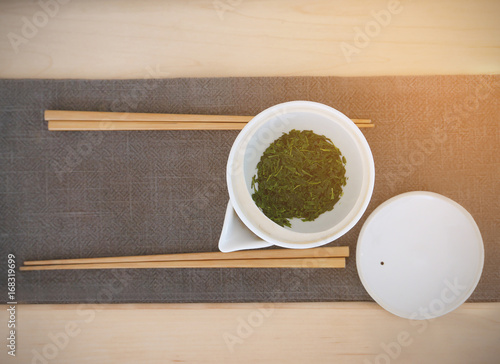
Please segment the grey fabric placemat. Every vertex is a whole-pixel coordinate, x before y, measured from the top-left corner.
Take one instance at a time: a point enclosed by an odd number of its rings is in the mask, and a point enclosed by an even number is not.
[[[25,260],[216,251],[228,198],[225,181],[225,168],[228,152],[238,132],[230,131],[157,131],[49,132],[43,118],[44,109],[144,112],[227,114],[251,115],[280,102],[302,99],[325,103],[353,118],[371,118],[377,127],[363,131],[373,151],[377,176],[373,198],[359,225],[331,245],[349,245],[351,250],[346,269],[157,269],[17,272],[17,300],[24,303],[129,302],[210,302],[370,300],[357,275],[355,257],[356,241],[362,224],[373,209],[389,198],[406,191],[427,190],[443,194],[463,205],[475,218],[483,235],[486,257],[482,278],[470,301],[496,301],[500,300],[499,195],[500,162],[498,158],[500,101],[498,76],[433,76],[415,77],[337,78],[333,77],[253,78],[142,80],[0,80],[0,274],[5,278],[7,253],[15,254],[18,266]],[[6,279],[1,278],[0,291],[6,292]]]

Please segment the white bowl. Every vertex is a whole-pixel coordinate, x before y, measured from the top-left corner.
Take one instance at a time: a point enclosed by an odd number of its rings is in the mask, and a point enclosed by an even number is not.
[[[227,182],[231,202],[239,218],[251,231],[264,240],[278,246],[288,248],[310,248],[324,245],[340,237],[352,228],[360,219],[367,207],[373,192],[375,173],[373,157],[367,141],[359,129],[350,119],[340,112],[328,106],[318,103],[306,101],[294,101],[276,105],[261,112],[247,124],[236,138],[229,155],[227,167]],[[346,167],[347,183],[343,190],[344,194],[331,211],[325,212],[314,221],[304,222],[295,218],[291,220],[291,228],[281,227],[265,216],[252,199],[251,181],[257,170],[256,166],[265,150],[275,140],[292,129],[303,130],[311,130],[317,134],[324,135],[332,140],[347,160]]]

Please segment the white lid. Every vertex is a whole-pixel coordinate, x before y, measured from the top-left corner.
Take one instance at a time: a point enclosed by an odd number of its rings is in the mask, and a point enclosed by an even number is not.
[[[428,319],[446,314],[461,305],[473,292],[481,276],[484,259],[484,249],[480,232],[472,216],[461,206],[452,200],[436,193],[426,192],[408,192],[390,199],[378,207],[367,219],[359,235],[356,256],[358,273],[365,288],[373,299],[389,312],[405,318],[416,319]]]

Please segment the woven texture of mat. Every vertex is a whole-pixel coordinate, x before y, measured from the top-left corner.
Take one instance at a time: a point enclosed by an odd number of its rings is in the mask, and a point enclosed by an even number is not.
[[[346,269],[155,269],[17,272],[17,301],[24,303],[316,301],[343,301],[370,300],[357,275],[355,256],[356,241],[361,227],[367,216],[384,201],[400,193],[417,190],[433,191],[451,198],[466,208],[478,223],[485,244],[485,263],[482,278],[469,301],[500,301],[500,161],[499,156],[500,76],[431,76],[411,77],[336,78],[332,77],[185,79],[155,80],[0,80],[0,242],[1,276],[6,277],[7,254],[14,253],[18,266],[26,260],[216,251],[228,198],[225,180],[225,167],[229,151],[238,131],[143,131],[49,132],[42,115],[45,109],[74,110],[252,115],[282,101],[309,100],[328,104],[352,118],[371,118],[377,127],[363,130],[373,152],[376,168],[376,181],[373,197],[365,215],[351,231],[332,244],[352,247]],[[5,279],[1,279],[0,290],[7,292]]]

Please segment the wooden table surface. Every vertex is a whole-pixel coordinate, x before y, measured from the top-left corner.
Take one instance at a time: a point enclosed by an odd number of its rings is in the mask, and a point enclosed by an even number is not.
[[[56,2],[51,0],[2,0],[0,4],[0,78],[128,78],[332,75],[344,76],[440,74],[484,74],[499,73],[500,66],[500,2],[496,0],[459,1],[453,0],[374,0],[370,1],[318,0],[215,0],[173,1],[147,0],[57,0],[64,4],[43,8],[39,3]]]
[[[2,363],[49,363],[222,363],[407,363],[497,363],[500,355],[500,312],[498,303],[465,304],[450,314],[429,321],[411,321],[399,318],[379,308],[375,303],[359,302],[339,302],[333,303],[227,304],[35,305],[18,305],[17,356],[11,359],[5,352],[0,353]],[[3,308],[0,314],[2,324],[7,321],[7,311]]]
[[[500,2],[495,0],[461,1],[449,0],[399,1],[281,0],[277,1],[237,0],[194,1],[122,0],[41,0],[0,1],[0,78],[154,78],[177,77],[332,75],[343,76],[441,74],[498,74],[500,66]],[[500,303],[467,304],[442,318],[421,322],[411,322],[389,314],[374,303],[241,304],[83,305],[17,305],[17,358],[8,357],[5,347],[0,355],[1,363],[163,363],[167,362],[258,363],[423,363],[498,363],[500,354]],[[7,333],[7,311],[1,309],[2,332]]]

